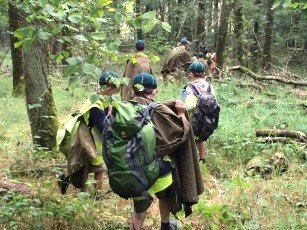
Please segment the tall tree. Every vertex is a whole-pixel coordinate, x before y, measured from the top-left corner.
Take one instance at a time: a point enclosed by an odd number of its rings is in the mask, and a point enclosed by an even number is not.
[[[265,28],[264,41],[263,50],[262,65],[262,69],[266,71],[270,70],[271,68],[271,62],[272,56],[271,52],[272,40],[273,29],[274,17],[274,10],[272,9],[274,0],[267,0],[266,3],[266,17]]]
[[[136,0],[135,3],[135,12],[137,17],[139,17],[141,14],[141,0]],[[137,32],[137,40],[139,40],[143,39],[143,32],[141,28],[138,28],[136,34]]]
[[[259,23],[260,17],[260,8],[261,0],[254,0],[254,4],[256,8],[256,10],[254,16],[253,28],[252,39],[251,50],[250,48],[251,54],[251,68],[253,71],[257,71],[258,67],[259,57],[260,52],[259,41],[259,33],[260,21]]]
[[[213,15],[214,31],[214,48],[218,47],[217,46],[218,31],[219,26],[218,21],[219,23],[219,13],[218,15],[219,9],[219,0],[214,0],[214,11]]]
[[[13,95],[16,96],[23,95],[24,93],[24,83],[23,78],[24,74],[23,55],[23,51],[21,46],[20,46],[16,48],[15,49],[14,44],[18,42],[18,40],[13,34],[14,31],[22,27],[22,17],[21,13],[15,5],[11,2],[9,2],[8,5],[8,14],[9,28],[11,32],[10,37],[10,45],[13,73]]]
[[[205,30],[205,0],[198,0],[198,12],[196,28],[196,42],[195,47],[198,47],[203,41],[206,35]]]
[[[231,8],[230,4],[228,0],[223,0],[222,3],[221,14],[220,18],[218,34],[217,43],[217,47],[216,51],[217,55],[217,66],[221,69],[224,63],[224,54],[226,47],[227,37],[228,31],[229,19]]]
[[[50,149],[54,148],[56,145],[56,135],[58,127],[58,123],[57,112],[53,98],[51,85],[48,79],[49,73],[49,60],[47,43],[35,38],[29,49],[24,53],[25,59],[25,89],[27,109],[30,123],[33,142],[33,144]]]
[[[242,40],[243,24],[243,16],[242,12],[243,8],[243,0],[237,0],[234,9],[234,29],[233,31],[234,35],[234,39],[233,52],[235,60],[238,64],[242,65],[243,63],[243,44]]]

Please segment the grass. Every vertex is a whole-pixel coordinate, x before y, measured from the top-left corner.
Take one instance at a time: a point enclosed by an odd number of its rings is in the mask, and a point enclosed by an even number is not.
[[[200,202],[194,208],[194,214],[186,220],[180,212],[179,216],[183,229],[307,229],[307,221],[306,203],[307,195],[306,161],[300,157],[306,153],[306,147],[298,144],[261,143],[255,136],[255,129],[272,128],[284,128],[306,132],[307,125],[306,107],[299,105],[306,102],[306,96],[295,94],[292,87],[274,83],[255,82],[262,85],[263,89],[259,90],[241,85],[242,82],[251,83],[247,76],[238,76],[234,77],[229,75],[219,82],[215,81],[212,84],[216,90],[221,109],[219,127],[207,142],[208,150],[207,163],[201,165],[206,192],[200,196]],[[93,192],[90,185],[89,193],[80,193],[70,188],[69,195],[61,196],[57,190],[56,169],[39,177],[29,176],[14,178],[32,185],[33,195],[18,195],[12,192],[0,197],[0,227],[8,229],[127,229],[132,209],[131,202],[120,199],[113,194],[106,194],[108,187],[105,179],[101,200],[94,202],[92,198]],[[30,129],[23,97],[15,98],[11,96],[12,90],[11,76],[5,75],[0,80],[0,141],[1,171],[0,178],[7,174],[10,178],[9,170],[26,169],[54,163],[66,163],[61,153],[33,153],[31,149]],[[79,108],[93,90],[91,86],[81,84],[73,86],[68,86],[65,80],[56,75],[52,77],[54,96],[60,119],[64,119],[69,113]],[[290,165],[288,171],[282,175],[274,174],[268,179],[245,177],[245,164],[255,156],[265,156],[270,157],[277,152],[281,152],[289,159]],[[172,84],[159,83],[158,101],[178,98],[180,89],[186,83]],[[145,225],[151,228],[157,228],[159,224],[157,201],[150,208]]]

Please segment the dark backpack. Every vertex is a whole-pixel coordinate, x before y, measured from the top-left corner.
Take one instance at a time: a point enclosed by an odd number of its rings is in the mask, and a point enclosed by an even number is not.
[[[152,103],[147,106],[141,104],[137,102],[130,101],[126,102],[120,100],[111,113],[106,116],[105,123],[106,127],[103,135],[104,143],[104,151],[103,156],[108,169],[109,183],[112,191],[121,197],[127,199],[132,197],[143,196],[152,201],[151,195],[146,191],[158,180],[160,169],[160,163],[155,154],[156,138],[154,127],[151,121],[151,115],[157,104]]]
[[[211,88],[209,83],[209,85],[206,93],[201,93],[193,84],[189,84],[189,86],[197,97],[198,98],[197,105],[193,113],[193,115],[191,121],[193,131],[195,136],[197,136],[201,141],[205,141],[211,136],[214,131],[218,126],[220,107],[216,99],[211,93]]]

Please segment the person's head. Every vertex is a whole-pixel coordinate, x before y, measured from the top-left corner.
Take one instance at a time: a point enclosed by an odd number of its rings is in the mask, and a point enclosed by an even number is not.
[[[133,91],[136,96],[143,96],[147,97],[152,98],[156,95],[157,91],[157,81],[156,77],[149,73],[145,72],[143,72],[135,75],[132,81]]]
[[[190,45],[190,42],[188,41],[186,37],[182,37],[181,42],[180,40],[180,45],[182,45],[186,47],[187,49]]]
[[[145,47],[145,43],[144,40],[137,40],[135,43],[135,47],[137,51],[143,51]]]
[[[204,67],[203,63],[199,62],[194,62],[189,66],[188,70],[190,71],[190,76],[193,78],[202,78],[204,75],[205,69],[205,65]]]
[[[99,83],[100,89],[99,93],[106,95],[110,95],[115,94],[119,92],[119,86],[114,82],[120,77],[113,71],[107,71],[103,72],[99,79]]]
[[[200,53],[197,53],[197,58],[199,59],[200,58],[204,58],[204,54],[202,52],[198,52]]]
[[[200,45],[199,49],[200,51],[201,52],[205,54],[207,53],[207,46],[205,45]]]

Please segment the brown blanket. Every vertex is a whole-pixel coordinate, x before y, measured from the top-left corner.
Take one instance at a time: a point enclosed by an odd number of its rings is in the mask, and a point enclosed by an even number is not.
[[[201,173],[199,165],[196,147],[194,139],[194,135],[188,120],[178,117],[174,111],[175,109],[175,101],[169,101],[158,105],[153,114],[152,119],[153,123],[156,128],[157,138],[157,155],[162,156],[168,154],[175,165],[175,169],[173,173],[174,177],[174,185],[175,191],[172,191],[169,197],[171,207],[170,208],[173,213],[175,213],[181,210],[183,204],[190,206],[198,202],[198,195],[202,194],[204,190]],[[132,99],[141,103],[147,105],[153,101],[142,97],[136,97]]]

